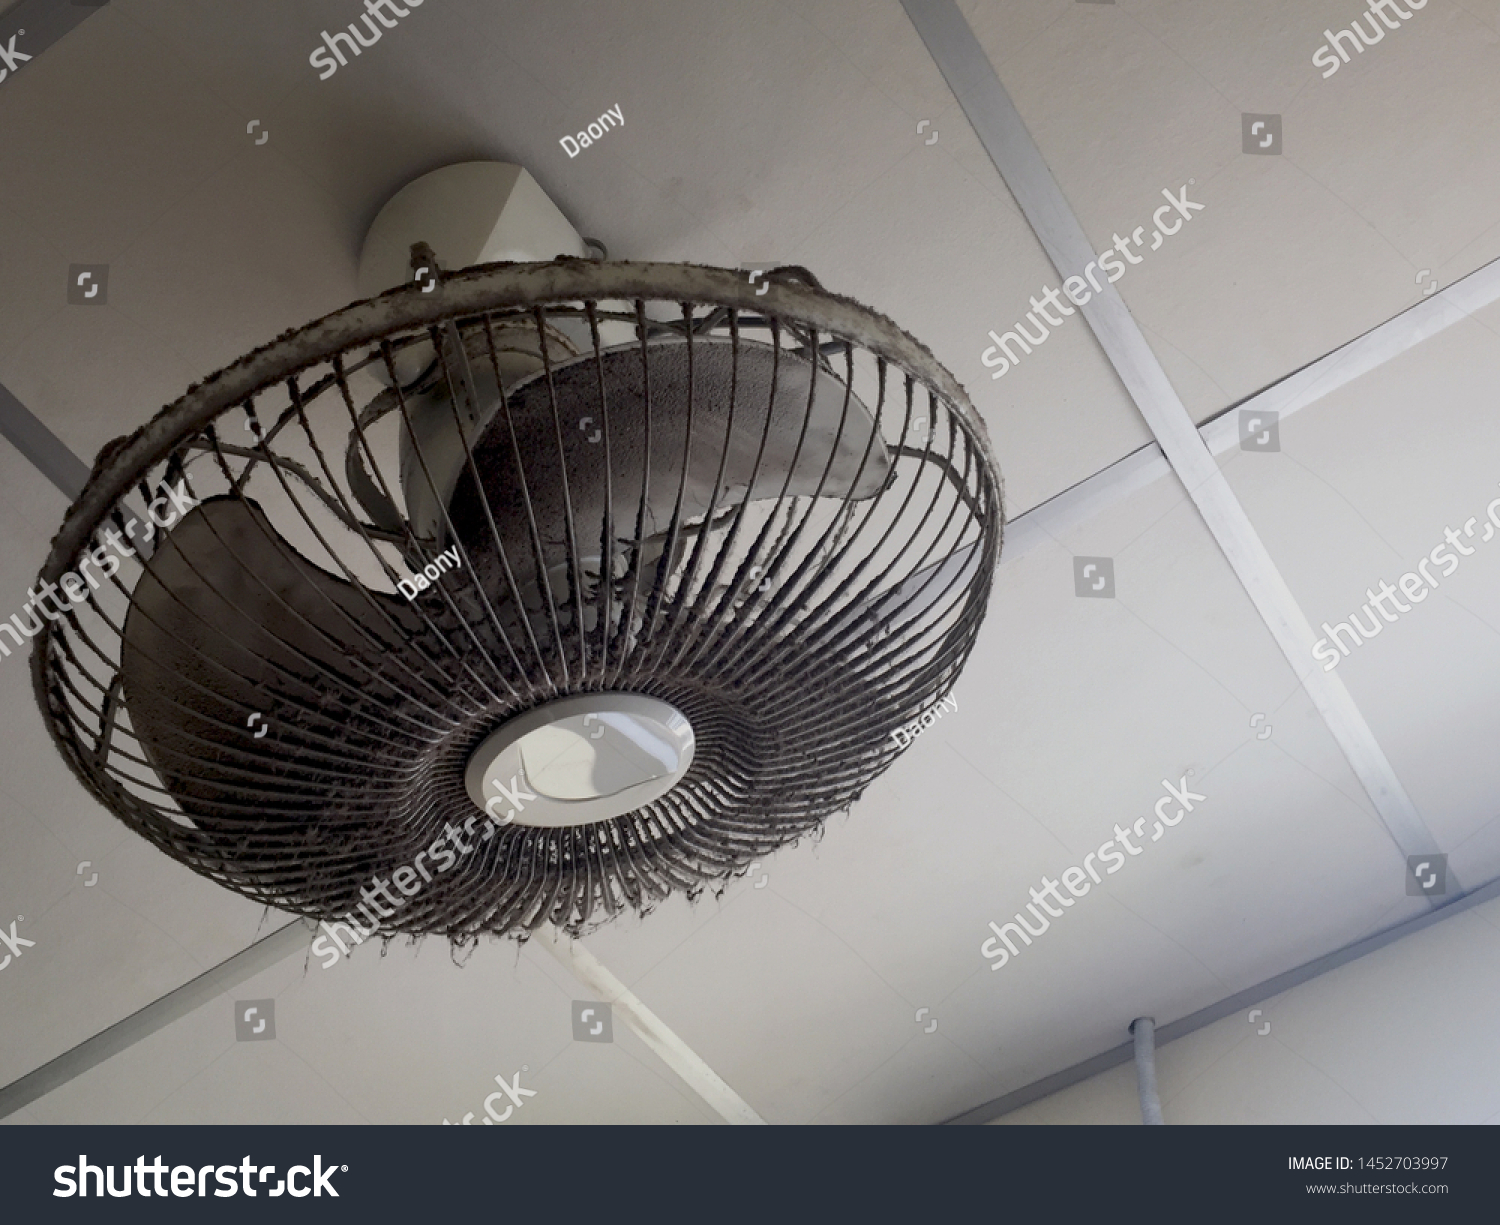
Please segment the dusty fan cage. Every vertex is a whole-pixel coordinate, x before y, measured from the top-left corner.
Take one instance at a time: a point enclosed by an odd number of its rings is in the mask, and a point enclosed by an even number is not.
[[[135,542],[137,554],[43,630],[32,659],[35,692],[51,736],[84,786],[131,828],[178,861],[251,899],[316,920],[350,914],[366,887],[478,812],[462,783],[466,756],[506,718],[556,697],[620,689],[669,701],[692,720],[698,746],[688,774],[664,797],[624,816],[574,828],[506,827],[386,920],[386,933],[439,933],[456,942],[554,924],[577,934],[629,908],[643,913],[677,890],[694,895],[846,809],[900,752],[891,732],[928,712],[958,677],[984,613],[1003,528],[1001,489],[983,426],[956,381],[911,336],[860,304],[823,291],[801,270],[780,270],[758,285],[731,271],[694,266],[565,259],[470,268],[356,303],[264,346],[199,384],[134,434],[107,445],[55,540],[41,577],[53,583],[114,540]],[[719,478],[706,514],[683,514],[695,405],[655,405],[649,383],[665,345],[688,363],[729,360],[729,425],[700,405],[700,443],[727,440],[734,414],[768,434],[774,406],[753,407],[735,385],[745,364],[807,370],[808,400],[834,386],[866,405],[877,430],[863,450],[887,466],[875,492],[813,495],[729,496]],[[419,536],[404,513],[389,431],[412,429],[407,398],[438,379],[448,389],[500,368],[505,349],[537,361],[528,454],[520,454],[511,402],[502,398],[496,443],[521,497],[491,506],[469,445],[468,565],[418,599],[403,600],[395,580],[431,560],[440,542]],[[582,522],[561,490],[566,556],[538,539],[547,483],[575,470],[581,456],[640,494],[605,493],[603,522]],[[174,486],[219,516],[217,529],[175,525],[145,545],[145,504]],[[680,471],[638,476],[611,455],[655,462],[650,423],[687,412]],[[647,501],[649,483],[677,482],[672,518],[648,540],[641,520],[615,523],[617,497]],[[609,402],[603,370],[635,363],[645,396],[635,417]],[[246,618],[246,591],[293,614],[279,632]],[[495,513],[523,522],[533,547],[506,560]],[[255,567],[218,592],[213,569],[257,548]],[[629,329],[629,345],[600,344],[609,327]],[[517,591],[521,569],[550,594]],[[132,664],[121,668],[129,616]]]

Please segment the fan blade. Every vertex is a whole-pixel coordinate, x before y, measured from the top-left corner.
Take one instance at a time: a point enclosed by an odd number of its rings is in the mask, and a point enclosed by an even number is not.
[[[981,554],[978,541],[960,547],[940,561],[930,564],[915,572],[897,587],[870,598],[850,610],[849,619],[853,620],[863,616],[888,632],[898,617],[914,619],[952,593],[965,591],[978,573]]]
[[[394,772],[421,724],[410,717],[412,681],[395,676],[387,660],[412,655],[404,640],[420,635],[419,619],[404,599],[357,588],[306,561],[274,531],[258,505],[230,497],[203,501],[166,535],[134,592],[124,629],[120,672],[132,731],[178,804],[203,828],[251,817],[285,821],[330,811],[389,812]],[[434,695],[451,690],[451,681],[434,675],[427,686]]]
[[[651,481],[644,520],[647,536],[667,530],[681,479],[684,485],[683,516],[691,518],[709,510],[721,461],[725,467],[716,502],[719,509],[766,497],[814,495],[846,499],[871,497],[884,486],[891,460],[864,405],[850,392],[845,419],[845,387],[825,370],[818,370],[816,393],[809,411],[812,363],[788,351],[741,339],[737,364],[729,338],[707,337],[692,342],[692,445],[681,477],[689,426],[688,343],[679,340],[657,341],[648,346],[649,407],[639,346],[624,346],[604,352],[598,365],[589,357],[553,369],[551,381],[537,376],[511,392],[510,400],[529,485],[538,486],[552,516],[562,512],[551,401],[554,390],[569,461],[568,480],[583,496],[573,499],[574,518],[585,523],[602,521],[604,496],[600,373],[610,429],[614,518],[633,524],[645,458],[645,424],[649,410]],[[486,490],[516,478],[514,471],[486,476]],[[507,437],[499,457],[512,468]],[[764,435],[764,454],[755,468]],[[499,421],[490,429],[505,433]]]
[[[815,495],[848,500],[874,497],[887,483],[893,461],[866,406],[833,375],[797,354],[741,339],[737,351],[729,338],[709,337],[692,340],[691,421],[689,414],[689,345],[681,339],[651,341],[644,376],[640,346],[623,346],[565,363],[517,385],[508,396],[508,412],[499,412],[493,377],[481,366],[474,370],[480,397],[492,405],[474,452],[479,487],[465,462],[455,471],[450,514],[467,552],[485,569],[495,551],[484,508],[487,501],[518,582],[531,591],[539,586],[529,525],[534,522],[550,570],[566,560],[570,523],[594,572],[607,572],[598,555],[608,499],[616,542],[632,540],[640,514],[644,539],[665,537],[680,495],[682,520],[735,508],[746,500]],[[428,499],[407,480],[409,506]],[[448,413],[448,434],[456,438],[452,406],[427,408]],[[444,537],[440,523],[413,525]],[[605,467],[607,422],[609,471]]]

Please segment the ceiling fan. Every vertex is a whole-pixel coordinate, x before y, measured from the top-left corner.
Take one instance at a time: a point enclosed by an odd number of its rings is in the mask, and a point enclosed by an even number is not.
[[[878,313],[822,289],[804,268],[775,268],[759,286],[731,269],[599,259],[520,166],[466,162],[417,179],[382,209],[365,243],[359,301],[246,354],[102,452],[41,573],[55,582],[162,487],[187,491],[191,508],[38,637],[33,683],[50,734],[85,787],[132,828],[185,865],[252,899],[318,920],[348,914],[366,882],[411,864],[450,828],[482,831],[473,852],[426,879],[385,928],[466,940],[554,924],[570,932],[724,880],[850,805],[898,755],[891,734],[934,706],[955,682],[982,620],[1003,534],[1002,489],[983,425],[961,389],[925,348]]]

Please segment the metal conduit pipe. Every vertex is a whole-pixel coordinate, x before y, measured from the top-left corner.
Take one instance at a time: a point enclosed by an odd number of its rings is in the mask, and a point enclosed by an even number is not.
[[[1164,1125],[1157,1088],[1154,1058],[1154,1018],[1141,1017],[1132,1022],[1129,1029],[1134,1039],[1135,1064],[1143,1125]]]

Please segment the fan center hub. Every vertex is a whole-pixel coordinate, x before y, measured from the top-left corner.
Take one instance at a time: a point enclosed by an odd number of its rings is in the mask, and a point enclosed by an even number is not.
[[[488,737],[471,756],[464,779],[469,797],[497,823],[552,828],[580,826],[622,816],[666,794],[686,774],[693,757],[695,738],[689,719],[669,703],[632,693],[608,692],[557,699],[517,715]]]

